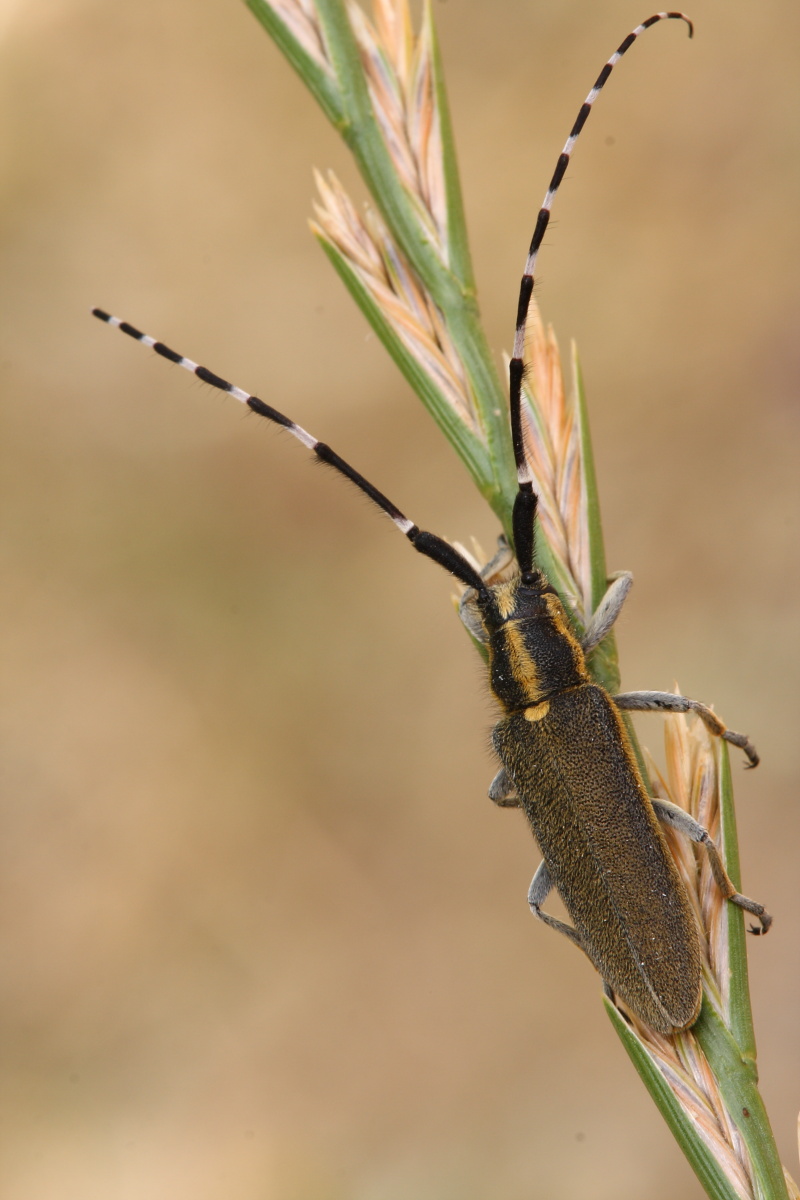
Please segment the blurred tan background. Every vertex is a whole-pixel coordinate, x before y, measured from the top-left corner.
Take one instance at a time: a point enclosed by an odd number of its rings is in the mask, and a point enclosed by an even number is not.
[[[449,605],[450,585],[347,488],[237,406],[90,319],[99,303],[277,404],[347,456],[419,522],[450,538],[493,540],[495,523],[306,232],[312,165],[331,166],[357,187],[336,137],[243,3],[3,2],[0,8],[2,103],[3,638],[2,1027],[2,1200],[441,1200],[700,1197],[700,1189],[639,1084],[601,1010],[599,980],[572,946],[532,921],[524,897],[538,855],[519,817],[489,803],[491,708],[478,664]],[[800,644],[798,634],[798,7],[787,0],[694,4],[695,42],[674,25],[653,30],[613,77],[574,160],[546,245],[538,295],[565,348],[578,338],[591,406],[610,565],[637,578],[619,630],[625,688],[682,686],[755,738],[763,766],[737,777],[745,888],[775,913],[774,933],[750,949],[763,1087],[787,1166],[798,1173],[795,1122],[800,1096],[797,849]],[[605,57],[648,10],[644,1],[448,0],[437,5],[483,310],[496,353],[510,346],[518,280],[536,209],[570,123]],[[640,718],[643,741],[658,752],[661,720]]]

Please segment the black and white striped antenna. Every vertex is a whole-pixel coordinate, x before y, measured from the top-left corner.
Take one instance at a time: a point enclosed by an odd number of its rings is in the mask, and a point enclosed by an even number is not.
[[[535,575],[533,564],[534,552],[534,521],[537,503],[530,469],[525,451],[521,412],[521,394],[528,313],[534,287],[536,262],[550,219],[554,199],[566,173],[576,142],[602,89],[618,61],[647,29],[663,20],[683,20],[688,27],[689,38],[693,35],[693,23],[683,12],[672,11],[654,14],[631,31],[607,61],[580,109],[569,136],[562,150],[538,215],[521,281],[517,310],[513,354],[509,366],[509,395],[511,430],[519,492],[515,503],[513,521],[514,548],[523,580],[532,582]]]
[[[540,578],[534,567],[534,522],[537,498],[525,452],[521,412],[521,399],[527,319],[534,286],[536,262],[549,221],[555,197],[565,174],[578,137],[600,92],[616,64],[644,31],[662,20],[678,19],[687,23],[690,38],[693,32],[692,22],[682,12],[661,12],[650,17],[631,32],[607,61],[581,108],[560,156],[538,215],[520,286],[513,352],[509,368],[509,402],[512,437],[518,484],[513,516],[514,547],[524,585],[535,585]],[[328,446],[275,408],[139,330],[127,322],[95,307],[93,315],[152,349],[161,356],[191,372],[203,381],[237,399],[258,415],[285,429],[324,462],[348,479],[387,515],[417,550],[442,566],[467,586],[486,592],[486,584],[467,558],[439,536],[421,530],[398,509],[388,498]]]
[[[256,396],[248,393],[213,372],[142,332],[130,324],[98,308],[93,308],[92,314],[150,348],[158,354],[195,375],[203,381],[237,399],[255,413],[283,428],[315,454],[318,460],[332,467],[358,487],[371,501],[387,515],[418,551],[433,559],[469,587],[484,591],[485,585],[473,566],[446,541],[431,533],[422,531],[410,520],[380,491],[326,444],[316,439],[301,426]]]

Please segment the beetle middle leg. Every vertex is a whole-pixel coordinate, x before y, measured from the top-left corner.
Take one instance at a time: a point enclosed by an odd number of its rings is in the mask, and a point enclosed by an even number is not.
[[[553,886],[546,863],[542,860],[534,876],[528,891],[528,903],[534,916],[550,927],[566,936],[583,950],[584,946],[580,935],[573,927],[543,911],[542,906],[552,890]]]
[[[754,746],[745,735],[728,729],[722,721],[711,709],[699,702],[673,693],[654,691],[635,691],[616,695],[612,698],[619,709],[630,711],[664,711],[680,713],[692,711],[703,721],[709,731],[743,750],[749,761],[746,765],[753,768],[759,764],[759,756]]]
[[[528,903],[534,915],[545,924],[563,934],[584,950],[583,943],[577,931],[566,923],[544,912],[542,906],[552,890],[553,886],[546,864],[543,860],[535,873],[528,892]],[[505,768],[501,767],[490,784],[488,796],[496,805],[503,807],[520,807],[520,802],[513,783]]]
[[[497,805],[501,807],[519,807],[520,803],[515,787],[505,768],[501,767],[491,782],[488,792],[489,798]]]
[[[766,934],[772,923],[772,918],[762,905],[743,895],[738,893],[726,871],[719,853],[708,831],[688,813],[683,809],[663,799],[655,798],[652,801],[655,812],[659,820],[680,832],[692,841],[705,847],[714,879],[725,899],[757,917],[762,928],[750,927],[749,931],[754,934]]]

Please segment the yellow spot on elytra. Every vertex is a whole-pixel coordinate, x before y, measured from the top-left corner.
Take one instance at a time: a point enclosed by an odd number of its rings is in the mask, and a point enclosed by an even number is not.
[[[545,701],[537,705],[528,708],[524,710],[524,715],[525,719],[531,722],[536,722],[541,720],[546,716],[549,711],[550,705],[550,701]]]

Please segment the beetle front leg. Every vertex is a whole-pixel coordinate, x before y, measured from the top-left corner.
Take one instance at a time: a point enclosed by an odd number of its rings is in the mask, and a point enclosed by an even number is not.
[[[726,900],[751,913],[759,919],[762,928],[750,927],[749,931],[755,935],[764,934],[769,930],[773,919],[764,906],[737,892],[726,871],[718,851],[708,831],[684,810],[668,801],[655,797],[652,802],[657,816],[663,823],[677,830],[692,841],[705,847],[714,879]]]
[[[582,648],[587,656],[608,635],[617,619],[633,582],[633,577],[630,572],[622,571],[613,576],[605,593],[589,621],[581,641]]]
[[[681,713],[692,711],[703,721],[709,731],[743,750],[749,760],[747,766],[754,767],[759,764],[759,756],[754,746],[745,735],[729,730],[721,720],[711,709],[697,701],[673,693],[653,691],[635,691],[614,696],[613,699],[618,708],[628,711],[665,711]]]
[[[552,883],[546,863],[542,861],[535,874],[528,891],[528,903],[534,916],[550,927],[563,934],[578,945],[581,949],[585,949],[580,936],[574,928],[562,921],[544,912],[541,907],[552,890]]]

